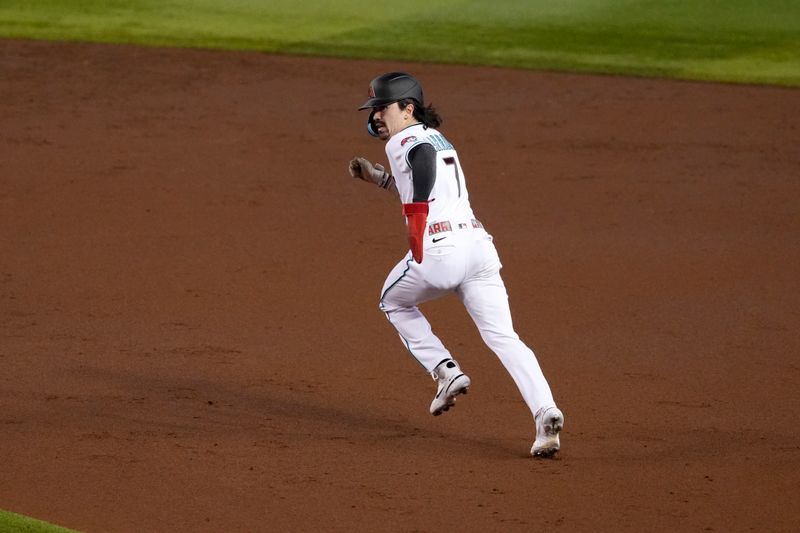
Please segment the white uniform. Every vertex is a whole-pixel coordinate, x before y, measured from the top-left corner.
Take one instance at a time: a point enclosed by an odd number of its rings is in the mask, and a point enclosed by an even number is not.
[[[436,149],[436,178],[429,199],[428,225],[425,232],[422,263],[415,263],[410,252],[391,271],[383,287],[379,306],[397,330],[405,346],[426,371],[432,372],[443,360],[454,358],[432,331],[430,324],[417,307],[421,303],[454,292],[458,295],[478,328],[485,343],[499,358],[514,380],[533,415],[540,409],[555,406],[550,388],[533,353],[519,338],[513,328],[506,289],[500,275],[501,264],[491,237],[475,217],[470,205],[465,176],[454,148],[439,131],[418,123],[408,127],[391,137],[386,144],[386,152],[402,203],[412,203],[414,191],[411,170],[407,157],[410,149],[422,143],[428,143]]]

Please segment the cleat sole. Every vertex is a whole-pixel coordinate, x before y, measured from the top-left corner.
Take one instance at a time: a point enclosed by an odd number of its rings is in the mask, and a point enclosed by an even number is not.
[[[468,386],[460,389],[455,390],[452,394],[448,399],[448,403],[443,406],[438,410],[432,413],[433,416],[440,416],[444,412],[448,411],[451,407],[455,406],[456,398],[459,395],[468,393]]]
[[[542,459],[546,459],[555,458],[559,451],[558,449],[553,449],[549,450],[543,450],[535,452],[533,455],[536,458]]]

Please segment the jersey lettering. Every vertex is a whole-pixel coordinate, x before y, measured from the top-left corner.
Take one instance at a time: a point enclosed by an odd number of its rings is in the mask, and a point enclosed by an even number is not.
[[[453,145],[447,141],[445,137],[442,134],[438,133],[430,136],[429,139],[430,143],[435,147],[437,151],[452,150],[454,149]]]

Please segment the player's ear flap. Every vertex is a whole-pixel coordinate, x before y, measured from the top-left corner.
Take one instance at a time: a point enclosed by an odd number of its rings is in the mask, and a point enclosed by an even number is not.
[[[378,137],[378,129],[374,122],[374,116],[376,112],[374,108],[373,108],[369,116],[368,120],[367,129],[369,134],[374,137]]]

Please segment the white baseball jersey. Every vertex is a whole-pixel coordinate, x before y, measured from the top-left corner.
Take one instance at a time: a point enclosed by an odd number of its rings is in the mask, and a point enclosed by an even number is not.
[[[472,224],[474,217],[470,203],[464,174],[457,154],[454,148],[438,130],[416,123],[395,134],[386,144],[385,148],[402,204],[413,202],[414,189],[411,170],[408,159],[409,150],[426,142],[436,149],[436,179],[429,197],[429,206],[428,221],[430,225],[441,222]],[[426,238],[436,233],[426,231]]]

